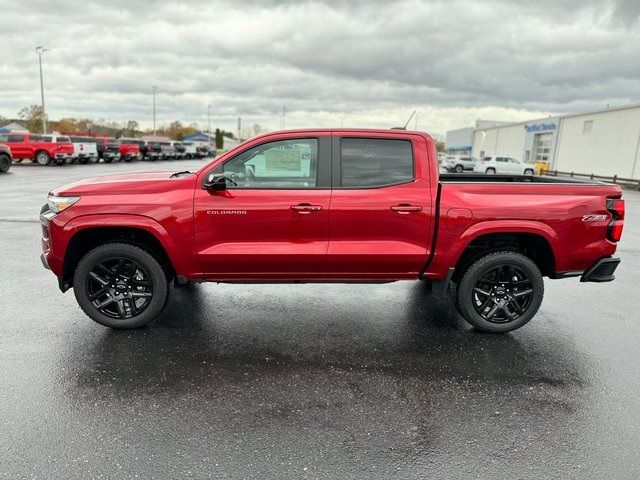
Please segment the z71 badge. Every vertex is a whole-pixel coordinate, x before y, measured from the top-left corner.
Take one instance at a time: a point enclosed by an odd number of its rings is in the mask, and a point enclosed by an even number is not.
[[[608,215],[585,215],[581,218],[583,222],[593,222],[604,221],[608,219]]]

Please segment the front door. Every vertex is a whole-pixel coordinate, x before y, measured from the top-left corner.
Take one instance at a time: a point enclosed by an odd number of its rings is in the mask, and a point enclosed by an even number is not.
[[[281,140],[248,143],[246,149],[229,159],[224,160],[210,172],[224,174],[227,178],[227,190],[219,192],[197,188],[194,202],[196,251],[201,268],[209,280],[313,278],[326,273],[326,254],[328,246],[328,222],[331,193],[330,182],[331,155],[330,134],[302,136]]]
[[[333,139],[333,191],[330,211],[328,265],[332,278],[362,278],[381,279],[414,278],[422,269],[428,259],[432,237],[432,201],[430,173],[426,166],[436,161],[435,157],[429,161],[425,139],[416,135],[412,140],[388,138],[373,135],[367,138],[340,136]]]

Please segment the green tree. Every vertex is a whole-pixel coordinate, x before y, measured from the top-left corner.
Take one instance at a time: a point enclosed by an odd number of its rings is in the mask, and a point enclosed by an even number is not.
[[[43,121],[44,117],[42,107],[37,105],[30,105],[32,106],[25,107],[18,112],[18,117],[26,123],[26,127],[30,132],[37,133],[43,133]]]
[[[216,128],[215,133],[215,141],[216,149],[220,150],[223,149],[223,138],[221,130],[218,128]]]

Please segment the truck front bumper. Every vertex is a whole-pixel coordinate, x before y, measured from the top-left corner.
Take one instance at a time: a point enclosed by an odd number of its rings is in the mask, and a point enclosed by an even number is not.
[[[581,282],[609,282],[615,279],[614,273],[620,262],[619,258],[610,257],[601,259],[596,262],[584,272],[580,279]]]

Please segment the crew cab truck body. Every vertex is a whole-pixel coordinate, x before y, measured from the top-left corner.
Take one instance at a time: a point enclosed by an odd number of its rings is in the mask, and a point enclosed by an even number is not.
[[[564,181],[548,177],[485,175],[439,175],[435,143],[426,133],[392,130],[309,130],[271,133],[248,141],[210,162],[197,172],[161,172],[115,175],[82,181],[52,191],[41,213],[43,236],[43,264],[54,272],[63,291],[73,287],[80,306],[96,322],[119,329],[145,325],[163,310],[171,285],[193,281],[244,282],[388,282],[400,280],[423,280],[432,284],[435,294],[449,293],[457,310],[476,328],[491,332],[506,332],[525,325],[539,309],[543,294],[543,278],[579,277],[584,281],[611,281],[619,260],[613,257],[624,223],[624,205],[619,187],[595,182]]]
[[[70,161],[74,158],[74,149],[72,144],[67,136],[55,136],[55,139],[51,138],[44,139],[42,135],[25,132],[8,132],[10,133],[0,135],[0,142],[5,143],[11,148],[12,154],[14,159],[19,162],[26,159],[36,162],[41,165],[48,165],[52,160],[61,165]]]

